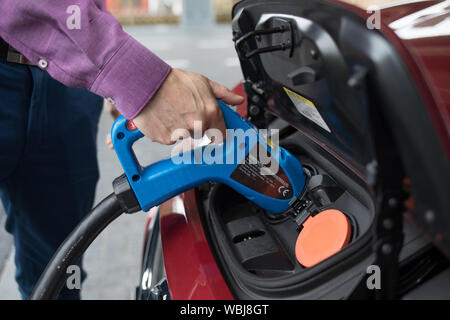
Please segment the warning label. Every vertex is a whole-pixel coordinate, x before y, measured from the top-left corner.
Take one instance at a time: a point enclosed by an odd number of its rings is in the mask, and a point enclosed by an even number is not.
[[[291,198],[293,194],[292,187],[286,174],[276,161],[271,155],[269,161],[260,161],[259,156],[259,152],[265,152],[267,155],[267,150],[259,143],[257,143],[233,172],[230,177],[234,180],[255,191],[270,197],[280,199],[287,199]],[[277,168],[276,172],[271,168]]]
[[[295,106],[298,111],[304,116],[318,125],[325,130],[331,133],[330,129],[326,123],[313,103],[307,99],[292,91],[286,88],[284,89],[288,96]]]

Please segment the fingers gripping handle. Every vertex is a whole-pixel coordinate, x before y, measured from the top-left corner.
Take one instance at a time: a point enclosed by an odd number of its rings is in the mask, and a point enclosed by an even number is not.
[[[114,148],[125,172],[130,181],[136,181],[143,170],[133,152],[132,147],[135,142],[144,136],[140,130],[129,120],[122,116],[120,116],[113,125],[111,135]],[[217,101],[222,111],[226,126],[229,129],[238,129],[247,130],[253,128],[253,125],[246,119],[235,112],[229,107],[219,100]]]
[[[238,166],[246,161],[247,156],[257,143],[266,142],[265,137],[261,136],[250,122],[235,112],[228,106],[218,101],[220,107],[222,111],[227,129],[234,129],[234,133],[239,131],[245,135],[257,137],[253,139],[247,139],[245,144],[237,144],[227,138],[223,144],[206,146],[185,152],[178,157],[174,157],[157,162],[147,167],[141,167],[132,149],[134,143],[144,135],[123,117],[119,117],[114,124],[112,130],[112,139],[115,150],[142,209],[146,211],[180,193],[197,186],[207,181],[215,181],[225,183],[259,205],[272,212],[277,213],[287,209],[292,198],[299,196],[303,189],[305,180],[301,165],[296,158],[291,155],[284,149],[277,147],[273,150],[265,144],[268,151],[272,155],[277,154],[276,158],[291,185],[289,197],[283,198],[265,195],[266,186],[259,184],[256,188],[231,177]],[[270,179],[263,178],[259,181],[266,181],[270,184]],[[296,170],[286,170],[292,168]]]

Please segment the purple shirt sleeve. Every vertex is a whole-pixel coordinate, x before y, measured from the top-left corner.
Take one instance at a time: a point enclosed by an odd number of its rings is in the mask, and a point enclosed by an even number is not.
[[[106,10],[106,0],[94,0],[94,1],[99,8],[103,10]]]
[[[47,71],[53,77],[66,85],[85,88],[103,97],[113,99],[117,108],[126,118],[131,119],[137,115],[156,92],[171,70],[167,64],[125,32],[119,22],[107,12],[99,8],[99,4],[91,0],[0,0],[0,36],[7,42],[31,61]],[[74,20],[69,19],[75,12],[68,7],[76,5],[79,9],[79,29],[73,27]]]

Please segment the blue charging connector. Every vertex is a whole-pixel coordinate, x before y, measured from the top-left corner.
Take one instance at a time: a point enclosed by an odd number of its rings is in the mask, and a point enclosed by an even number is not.
[[[112,142],[123,168],[142,210],[146,211],[183,192],[200,185],[208,181],[224,183],[266,210],[275,214],[287,210],[290,206],[301,194],[304,188],[306,179],[300,162],[290,153],[281,147],[273,145],[249,121],[238,114],[222,102],[218,101],[223,114],[227,130],[227,138],[222,144],[204,146],[199,149],[190,150],[186,152],[144,167],[140,165],[132,149],[133,144],[144,135],[137,129],[127,126],[127,119],[122,116],[117,119],[112,128]]]

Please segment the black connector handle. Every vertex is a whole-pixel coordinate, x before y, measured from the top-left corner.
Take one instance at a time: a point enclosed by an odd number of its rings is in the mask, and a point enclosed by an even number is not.
[[[113,189],[116,196],[122,207],[126,213],[134,213],[142,210],[128,180],[126,174],[122,174],[122,175],[113,180]]]

